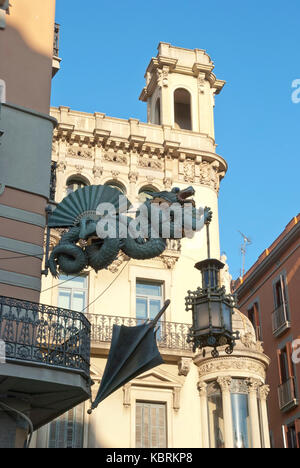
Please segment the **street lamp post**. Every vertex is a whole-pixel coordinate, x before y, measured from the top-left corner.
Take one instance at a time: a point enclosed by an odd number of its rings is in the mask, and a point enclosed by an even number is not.
[[[218,347],[226,346],[225,351],[227,354],[231,354],[235,345],[235,341],[239,338],[239,332],[233,332],[232,327],[232,320],[233,310],[236,304],[234,296],[226,293],[225,287],[220,285],[220,271],[225,265],[219,260],[210,258],[209,224],[211,220],[211,216],[205,221],[207,232],[207,236],[208,258],[195,264],[195,268],[201,271],[202,279],[202,287],[198,287],[197,291],[188,291],[188,295],[186,298],[186,311],[192,311],[192,325],[188,337],[188,342],[192,342],[194,351],[198,348],[202,349],[208,347],[214,348],[211,353],[213,357],[219,357]]]

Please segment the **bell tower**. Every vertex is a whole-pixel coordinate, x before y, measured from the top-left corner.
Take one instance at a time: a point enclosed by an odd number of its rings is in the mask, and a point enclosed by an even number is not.
[[[212,61],[205,51],[200,49],[191,50],[177,47],[161,42],[158,47],[158,53],[156,57],[152,58],[145,74],[146,84],[140,96],[140,100],[147,102],[147,117],[148,123],[171,126],[172,128],[200,133],[214,139],[214,119],[213,115],[214,101],[214,96],[220,92],[226,81],[218,80],[213,72],[214,66]]]

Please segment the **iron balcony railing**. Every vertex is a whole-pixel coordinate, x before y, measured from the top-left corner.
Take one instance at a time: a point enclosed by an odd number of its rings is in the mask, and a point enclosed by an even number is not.
[[[110,342],[112,337],[112,333],[113,325],[135,326],[143,323],[144,321],[139,319],[126,317],[95,314],[85,314],[91,324],[91,341],[95,343]],[[187,337],[191,325],[183,323],[181,323],[163,321],[159,323],[159,329],[157,333],[157,339],[159,347],[176,350],[187,350],[192,351],[192,345],[187,342]]]
[[[59,41],[60,29],[60,25],[56,23],[55,22],[54,29],[54,36],[53,49],[53,53],[54,57],[59,57]]]
[[[90,356],[90,324],[84,314],[68,310],[0,296],[0,338],[5,344],[5,358],[7,362],[32,363],[47,366],[52,366],[82,373],[85,377],[89,378]]]
[[[287,381],[281,384],[278,388],[278,393],[280,410],[291,408],[298,405],[297,398],[295,388],[295,382],[294,377],[290,377]]]
[[[287,305],[288,304],[284,303],[277,307],[272,314],[272,322],[273,334],[277,334],[285,330],[290,327],[290,325],[287,308]]]

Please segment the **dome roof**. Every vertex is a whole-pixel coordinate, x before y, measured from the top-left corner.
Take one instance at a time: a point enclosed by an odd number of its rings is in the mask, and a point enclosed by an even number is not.
[[[247,317],[237,309],[234,309],[234,313],[232,317],[233,332],[234,331],[238,331],[240,332],[240,336],[242,337],[246,335],[251,338],[255,343],[257,341],[256,336],[253,325]]]

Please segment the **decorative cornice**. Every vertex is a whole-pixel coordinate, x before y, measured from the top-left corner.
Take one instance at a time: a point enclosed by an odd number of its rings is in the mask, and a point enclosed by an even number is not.
[[[203,363],[195,362],[199,367],[199,378],[207,377],[211,374],[220,374],[220,372],[226,372],[227,374],[232,372],[236,374],[237,370],[240,374],[240,377],[247,377],[247,373],[254,374],[260,377],[264,380],[266,376],[266,365],[259,361],[251,358],[245,357],[221,357],[219,358],[211,359],[208,361]]]

